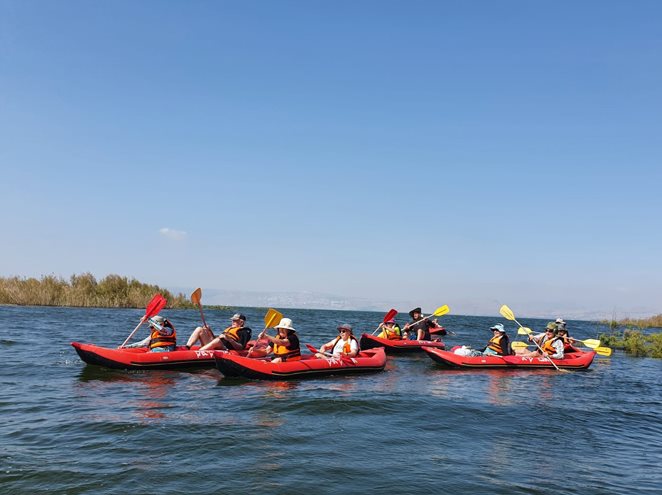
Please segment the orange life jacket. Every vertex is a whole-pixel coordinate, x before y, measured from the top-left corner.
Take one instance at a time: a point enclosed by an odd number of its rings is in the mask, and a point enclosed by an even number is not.
[[[241,340],[239,336],[238,331],[242,329],[244,327],[231,327],[233,326],[226,328],[223,332],[223,337],[227,338],[241,344]]]
[[[502,343],[504,336],[505,335],[499,334],[500,335],[494,336],[490,339],[488,343],[487,348],[491,349],[499,355],[505,355],[506,353],[503,348]]]
[[[554,338],[552,339],[546,340],[541,346],[543,353],[551,355],[556,354],[556,350],[553,345],[553,343],[558,339]]]
[[[287,346],[281,344],[273,343],[273,352],[276,357],[280,357],[284,361],[292,361],[301,359],[301,353],[297,337],[295,341],[290,340],[291,334],[288,338],[289,343]]]
[[[158,329],[153,329],[150,338],[149,348],[151,349],[159,347],[176,346],[176,330],[172,327],[172,335],[167,335],[161,334]]]
[[[395,326],[391,327],[384,326],[383,332],[388,340],[400,340],[402,339],[400,326],[394,325]]]

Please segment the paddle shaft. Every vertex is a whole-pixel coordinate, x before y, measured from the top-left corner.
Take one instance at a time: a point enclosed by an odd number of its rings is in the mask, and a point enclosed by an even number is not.
[[[133,336],[144,322],[147,318],[146,316],[143,316],[140,321],[139,323],[130,334],[122,344],[120,347],[124,347],[127,343]]]
[[[204,316],[202,306],[198,301],[198,306],[200,313],[201,318],[204,327],[208,327],[207,326]]]

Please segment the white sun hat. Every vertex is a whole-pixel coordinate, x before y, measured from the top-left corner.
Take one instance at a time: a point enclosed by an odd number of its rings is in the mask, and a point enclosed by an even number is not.
[[[282,318],[279,324],[274,328],[278,329],[280,328],[292,331],[296,331],[292,326],[292,320],[288,318]]]

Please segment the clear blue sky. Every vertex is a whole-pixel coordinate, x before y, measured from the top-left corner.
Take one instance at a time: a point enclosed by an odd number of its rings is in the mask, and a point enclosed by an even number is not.
[[[113,272],[164,286],[271,292],[317,292],[383,302],[405,311],[414,303],[428,311],[447,303],[455,314],[498,314],[498,305],[506,303],[518,314],[533,316],[649,315],[662,312],[662,2],[652,1],[294,1],[0,1],[0,276],[93,273],[99,278]]]

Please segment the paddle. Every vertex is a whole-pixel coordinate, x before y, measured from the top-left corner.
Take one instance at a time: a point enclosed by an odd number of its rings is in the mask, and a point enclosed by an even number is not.
[[[413,323],[406,323],[404,331],[408,331],[409,326],[412,326],[419,323],[432,317],[439,317],[447,314],[450,310],[447,304],[442,306],[438,307],[433,313],[427,316],[420,319]]]
[[[142,324],[149,318],[158,314],[163,307],[165,307],[168,301],[160,294],[156,294],[149,302],[146,308],[145,315],[141,319],[139,323],[130,334],[120,347],[124,347],[126,344],[133,336]]]
[[[338,358],[342,361],[346,363],[354,364],[354,363],[350,357],[345,355],[335,356],[331,353],[325,352],[320,351],[311,345],[309,344],[305,344],[308,349],[314,354],[318,354],[316,353],[322,354],[328,356],[332,358]]]
[[[522,326],[516,319],[514,314],[510,308],[506,305],[502,305],[499,311],[502,316],[509,320],[513,321],[518,324],[519,328],[518,330],[518,334],[524,333],[525,334],[531,333],[531,330],[527,328]],[[553,361],[543,350],[539,344],[534,340],[532,340],[533,342],[540,351],[543,357],[549,360],[549,361],[554,367],[557,371],[561,371],[560,369]]]
[[[595,350],[598,354],[606,356],[610,356],[612,353],[612,349],[608,347],[600,346],[600,341],[596,339],[587,339],[583,340],[577,339],[570,337],[571,340],[575,342],[582,342],[585,346]],[[527,335],[532,333],[532,330],[528,328],[522,327],[518,330],[518,334],[523,335]]]
[[[192,303],[198,306],[203,324],[204,327],[208,328],[204,316],[201,304],[201,295],[202,293],[201,288],[198,288],[191,294],[190,299]]]
[[[612,349],[608,347],[599,346],[592,348],[598,355],[609,356],[612,354]],[[512,348],[525,348],[530,346],[524,342],[516,341],[511,343]]]
[[[383,319],[382,323],[372,332],[372,336],[373,335],[388,321],[394,318],[398,313],[398,311],[394,309],[390,309],[386,314]]]
[[[265,327],[256,340],[254,346],[248,351],[247,357],[250,357],[252,355],[253,351],[258,345],[259,341],[262,339],[268,328],[272,327],[282,319],[283,317],[282,313],[272,308],[269,308],[266,313],[264,319]]]

